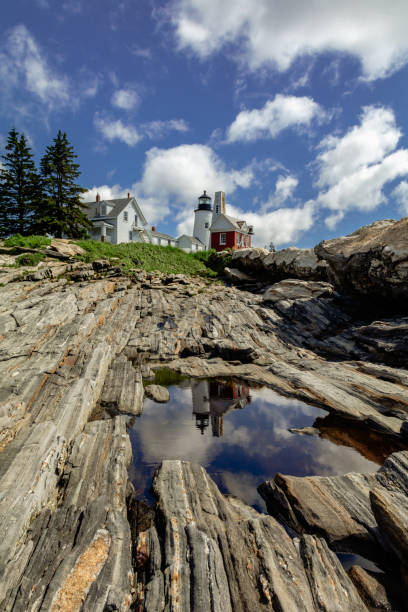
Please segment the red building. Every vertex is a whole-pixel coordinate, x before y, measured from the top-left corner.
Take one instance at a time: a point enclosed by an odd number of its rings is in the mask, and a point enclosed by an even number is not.
[[[245,221],[236,219],[225,214],[220,213],[216,217],[211,226],[211,242],[210,247],[218,251],[221,251],[227,248],[237,249],[251,247],[251,239],[253,234],[253,230],[252,226],[248,226]]]

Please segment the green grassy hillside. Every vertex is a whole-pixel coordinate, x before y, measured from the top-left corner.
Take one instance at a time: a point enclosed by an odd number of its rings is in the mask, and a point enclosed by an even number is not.
[[[124,273],[129,273],[131,269],[142,268],[148,272],[155,271],[166,273],[179,273],[196,276],[213,277],[217,276],[216,272],[206,266],[206,257],[197,257],[193,254],[186,253],[178,248],[168,246],[164,247],[150,244],[138,243],[125,243],[114,245],[109,243],[89,240],[74,241],[85,250],[87,254],[80,258],[88,263],[98,259],[104,259],[111,260],[121,266]]]

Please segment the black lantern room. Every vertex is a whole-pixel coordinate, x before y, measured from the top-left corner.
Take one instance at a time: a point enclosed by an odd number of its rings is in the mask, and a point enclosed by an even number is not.
[[[205,189],[203,193],[198,199],[198,210],[204,210],[211,211],[212,209],[212,201],[211,197],[207,195],[207,194]]]

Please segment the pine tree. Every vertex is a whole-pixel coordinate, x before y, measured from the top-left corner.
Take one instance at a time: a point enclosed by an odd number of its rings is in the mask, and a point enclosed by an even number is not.
[[[27,144],[24,134],[19,137],[19,133],[13,128],[9,132],[6,148],[6,153],[2,156],[3,162],[0,172],[0,236],[5,236],[17,233],[24,235],[30,233],[34,221],[35,211],[39,206],[42,195],[41,187],[30,147]]]
[[[79,165],[74,160],[78,157],[74,153],[73,147],[69,142],[66,134],[59,131],[51,146],[47,148],[40,165],[44,191],[45,191],[45,201],[41,211],[41,217],[38,227],[39,233],[47,232],[57,237],[65,236],[72,238],[80,238],[86,236],[87,232],[92,226],[85,213],[86,205],[81,202],[80,197],[86,190],[76,184],[76,180],[80,175]]]

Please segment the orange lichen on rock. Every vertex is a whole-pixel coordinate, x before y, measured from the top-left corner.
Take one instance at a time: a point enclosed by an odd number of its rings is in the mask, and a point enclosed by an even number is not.
[[[52,612],[79,612],[92,584],[97,578],[105,562],[108,555],[111,539],[109,533],[104,530],[99,530],[97,536],[90,545],[79,558],[72,571],[59,591],[52,607]]]

